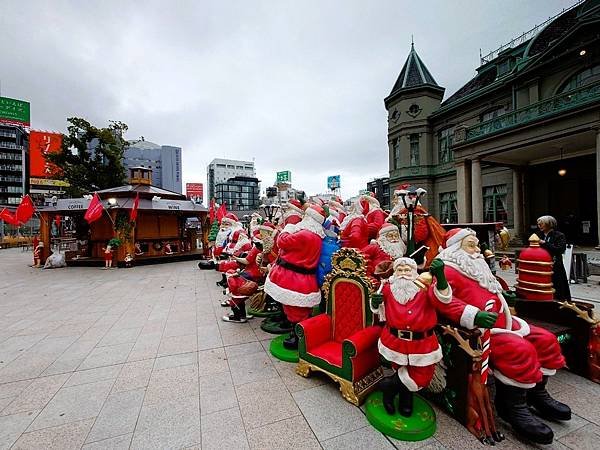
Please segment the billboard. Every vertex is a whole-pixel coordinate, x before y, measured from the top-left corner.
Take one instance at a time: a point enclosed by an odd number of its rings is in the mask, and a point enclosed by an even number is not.
[[[281,172],[277,172],[276,184],[277,183],[291,183],[291,172],[289,171],[279,171]]]
[[[46,155],[50,153],[56,153],[61,149],[62,143],[62,135],[59,133],[32,130],[30,133],[30,177],[41,178],[53,178],[61,176],[60,169],[46,160]]]
[[[0,123],[16,125],[27,127],[30,127],[30,103],[25,101],[4,97],[0,97]]]
[[[189,199],[199,199],[201,203],[203,200],[203,183],[186,183],[186,197]]]
[[[328,189],[333,190],[339,189],[340,187],[340,175],[335,175],[333,176],[328,176],[327,181],[327,185]]]

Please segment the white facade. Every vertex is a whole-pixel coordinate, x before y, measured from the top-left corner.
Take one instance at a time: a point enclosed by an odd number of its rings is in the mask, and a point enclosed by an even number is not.
[[[256,171],[254,166],[254,162],[216,158],[211,161],[207,168],[208,203],[215,195],[215,188],[216,184],[225,182],[229,179],[237,176],[256,177]]]

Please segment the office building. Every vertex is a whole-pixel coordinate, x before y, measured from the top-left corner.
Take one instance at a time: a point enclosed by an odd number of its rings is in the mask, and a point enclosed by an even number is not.
[[[219,183],[223,183],[230,179],[238,176],[252,178],[256,177],[255,167],[253,162],[236,160],[222,159],[213,159],[207,168],[207,180],[208,196],[207,201],[210,202],[210,199],[216,196],[216,185]]]
[[[123,163],[126,171],[133,167],[144,167],[152,169],[152,182],[154,186],[177,193],[183,193],[182,182],[182,150],[180,147],[161,145],[142,139],[138,141],[132,141],[124,153],[124,159]]]

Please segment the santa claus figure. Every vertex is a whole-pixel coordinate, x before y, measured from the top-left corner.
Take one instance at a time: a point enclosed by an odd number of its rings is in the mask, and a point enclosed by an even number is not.
[[[373,193],[369,193],[360,196],[359,202],[362,208],[362,213],[367,221],[368,229],[368,239],[376,239],[379,230],[384,224],[386,217],[385,212],[381,209],[380,204]]]
[[[304,210],[300,201],[296,199],[290,199],[287,203],[283,205],[283,226],[286,226],[288,224],[298,224],[302,219],[304,214]]]
[[[330,212],[330,214],[334,215],[340,224],[342,223],[344,219],[347,214],[346,209],[343,205],[342,199],[338,196],[334,196],[328,201],[328,205]]]
[[[270,271],[264,286],[264,292],[283,305],[283,309],[288,321],[294,325],[309,317],[313,306],[319,304],[321,299],[321,293],[317,282],[316,271],[321,251],[322,241],[325,235],[322,225],[325,219],[325,211],[319,205],[310,205],[305,212],[304,218],[297,224],[289,224],[280,232],[277,243],[279,253],[277,261]],[[293,327],[289,337],[284,342],[284,346],[289,349],[297,349],[298,343],[298,338]]]
[[[227,213],[221,220],[219,230],[215,239],[215,242],[213,255],[216,259],[220,258],[228,244],[229,239],[232,233],[233,232],[238,229],[242,229],[243,227],[239,221],[238,217],[232,213]]]
[[[386,223],[379,229],[377,240],[372,241],[372,243],[360,250],[368,258],[367,269],[366,271],[368,276],[373,277],[376,267],[383,262],[391,262],[405,255],[406,251],[406,246],[401,239],[399,230],[396,225],[390,223]]]
[[[441,304],[451,302],[452,292],[444,276],[443,261],[437,260],[431,263],[430,273],[437,280],[429,286],[417,283],[417,264],[412,258],[403,257],[395,260],[393,264],[394,273],[380,288],[381,294],[371,295],[371,310],[387,322],[381,333],[378,346],[380,354],[392,364],[397,373],[380,381],[380,386],[383,392],[383,403],[388,414],[393,415],[396,411],[394,402],[395,396],[399,395],[399,414],[408,417],[412,415],[413,403],[413,393],[429,385],[434,374],[435,364],[442,359],[442,352],[434,331],[437,321],[436,308]]]
[[[487,370],[487,362],[495,378],[496,392],[495,405],[500,417],[511,424],[515,430],[536,443],[549,444],[553,439],[553,432],[548,426],[531,413],[532,406],[540,416],[554,420],[569,420],[572,412],[568,406],[553,399],[546,389],[547,378],[566,364],[555,335],[544,329],[530,324],[519,318],[511,315],[501,287],[478,248],[478,240],[474,231],[469,229],[453,229],[446,233],[443,249],[437,256],[445,262],[445,275],[453,291],[453,300],[441,310],[451,320],[469,329],[477,327],[491,328],[489,342],[484,344],[482,371]]]
[[[360,199],[351,205],[348,213],[340,225],[342,247],[353,248],[360,250],[368,245],[369,245],[369,231],[367,222],[362,212],[363,208],[360,204]]]
[[[220,272],[225,273],[230,270],[235,270],[239,268],[239,263],[237,260],[241,258],[252,249],[252,243],[243,227],[242,229],[235,229],[232,234],[230,241],[225,250],[226,253],[230,255],[230,259],[227,261],[223,261],[218,264],[217,269]]]

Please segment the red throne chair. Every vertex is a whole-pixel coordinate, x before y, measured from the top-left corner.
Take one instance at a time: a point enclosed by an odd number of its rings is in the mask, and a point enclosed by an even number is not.
[[[327,276],[323,285],[326,302],[326,312],[308,319],[298,324],[296,330],[299,340],[297,373],[307,378],[313,370],[323,372],[339,384],[342,397],[359,407],[383,375],[377,343],[382,328],[373,325],[373,317],[369,304],[369,297],[374,288],[372,282],[366,275],[366,262],[362,254],[354,249],[342,248],[332,255],[332,270]]]

